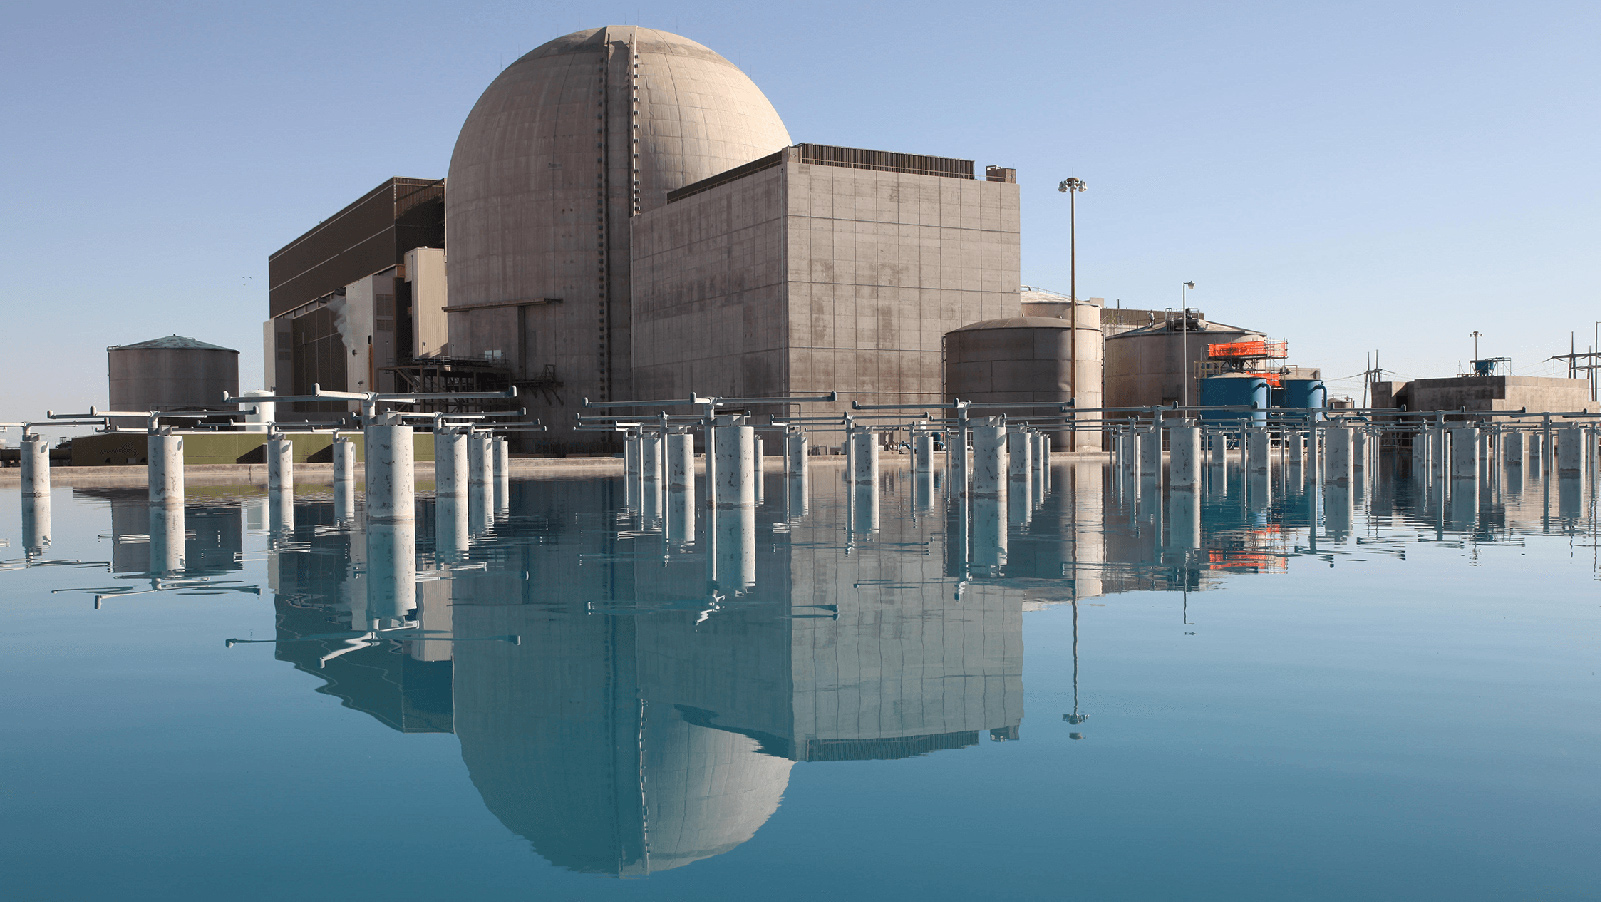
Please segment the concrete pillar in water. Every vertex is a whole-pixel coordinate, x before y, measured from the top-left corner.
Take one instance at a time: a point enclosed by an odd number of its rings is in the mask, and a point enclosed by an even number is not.
[[[808,443],[806,433],[796,430],[785,433],[785,475],[794,476],[801,473],[806,469],[807,463]]]
[[[1227,434],[1220,431],[1214,431],[1208,435],[1208,458],[1211,466],[1223,466],[1226,462]]]
[[[973,452],[971,492],[974,497],[994,498],[1005,496],[1005,427],[992,420],[973,428]]]
[[[729,418],[720,418],[729,421],[715,426],[715,472],[714,495],[715,505],[720,508],[753,507],[757,504],[754,480],[754,429],[747,425],[736,424]]]
[[[150,434],[147,438],[148,499],[152,506],[182,506],[184,502],[185,485],[183,441],[181,436],[166,434]]]
[[[1368,439],[1365,429],[1358,428],[1353,430],[1352,439],[1352,463],[1355,470],[1365,469],[1367,462]]]
[[[1508,466],[1522,466],[1524,454],[1524,432],[1514,430],[1504,434],[1502,444],[1504,464]]]
[[[276,490],[284,490],[292,492],[294,484],[293,459],[293,443],[280,433],[272,435],[266,443],[266,451],[269,492]]]
[[[1450,429],[1450,474],[1453,479],[1477,479],[1479,468],[1479,453],[1478,430],[1475,426]]]
[[[468,468],[468,486],[480,485],[487,486],[493,482],[493,435],[487,432],[471,431],[467,434]],[[369,447],[368,456],[369,472],[371,468],[372,453]],[[369,494],[372,489],[369,482]]]
[[[369,522],[366,532],[367,567],[365,624],[352,624],[353,628],[383,629],[405,625],[406,615],[416,608],[415,522],[407,521]],[[392,426],[368,426],[368,438],[373,428],[411,428]],[[367,453],[369,468],[374,455],[370,444]],[[371,479],[369,475],[369,498],[371,494]]]
[[[1315,483],[1322,479],[1323,472],[1322,468],[1323,460],[1322,438],[1324,430],[1315,426],[1307,431],[1306,464],[1306,480]]]
[[[1143,478],[1160,478],[1163,436],[1162,430],[1154,427],[1138,432],[1139,458],[1139,473]]]
[[[509,479],[509,443],[506,437],[493,437],[492,442],[493,453],[492,474],[496,480]]]
[[[687,432],[674,432],[665,435],[666,453],[667,481],[669,489],[693,495],[695,491],[694,444],[694,435]]]
[[[1267,430],[1259,428],[1252,428],[1247,431],[1246,439],[1249,473],[1265,475],[1269,473],[1271,465],[1269,435]]]
[[[1584,471],[1584,451],[1585,435],[1583,430],[1577,427],[1566,427],[1556,431],[1555,451],[1556,455],[1556,473],[1559,479],[1568,479],[1582,476]]]
[[[971,492],[970,464],[967,444],[971,425],[964,430],[959,426],[946,435],[946,464],[948,492],[951,498],[967,497]]]
[[[22,541],[25,558],[30,561],[37,560],[51,543],[52,527],[52,497],[48,494],[42,495],[24,495],[21,499],[21,523]]]
[[[1285,453],[1285,458],[1289,467],[1302,468],[1305,463],[1305,436],[1300,430],[1288,429],[1283,432],[1282,442]]]
[[[1531,431],[1526,438],[1526,451],[1525,458],[1531,478],[1539,478],[1543,468],[1545,443],[1542,432]]]
[[[934,449],[934,437],[932,433],[919,431],[914,433],[913,442],[913,458],[914,472],[932,472]]]
[[[180,573],[185,568],[185,507],[181,504],[159,504],[152,501],[149,507],[149,572],[153,575],[172,575]]]
[[[52,487],[48,445],[44,436],[34,433],[28,433],[23,436],[21,447],[21,494],[23,498],[50,497]]]
[[[1341,426],[1332,426],[1324,429],[1326,445],[1326,482],[1331,485],[1350,486],[1354,477],[1354,432],[1352,428]]]
[[[665,448],[662,433],[649,432],[639,435],[639,463],[642,479],[647,482],[661,482],[664,470],[664,453]]]
[[[765,482],[765,457],[763,436],[755,434],[753,429],[753,452],[752,456],[753,466],[753,474],[756,502],[759,506],[764,502]]]
[[[449,495],[463,498],[469,478],[468,434],[450,427],[441,427],[434,435],[436,494],[440,496]]]
[[[876,485],[878,480],[880,451],[877,439],[877,435],[868,430],[859,430],[851,433],[850,439],[851,445],[850,482],[855,485]]]
[[[1007,473],[1009,480],[1016,482],[1025,482],[1030,479],[1033,466],[1033,445],[1032,434],[1022,427],[1014,426],[1009,428],[1007,435],[1008,466]]]
[[[415,481],[413,435],[413,427],[379,422],[365,428],[365,463],[366,509],[369,521],[400,523],[414,520]]]
[[[353,442],[342,436],[336,436],[331,446],[334,474],[335,515],[337,520],[348,520],[354,516],[355,448]]]
[[[1200,428],[1193,426],[1178,426],[1169,430],[1170,456],[1170,484],[1175,488],[1184,488],[1192,491],[1200,485],[1201,440]]]

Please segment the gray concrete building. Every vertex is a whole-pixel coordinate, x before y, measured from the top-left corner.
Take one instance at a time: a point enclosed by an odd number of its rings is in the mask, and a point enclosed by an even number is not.
[[[633,223],[634,382],[642,397],[679,397],[694,391],[746,397],[841,391],[841,411],[853,400],[865,403],[937,403],[941,397],[941,344],[944,334],[973,321],[1016,316],[1019,310],[1019,208],[1016,182],[974,179],[972,161],[806,144],[800,144],[671,194],[663,207],[640,214]]]
[[[1447,378],[1375,382],[1372,389],[1372,406],[1379,408],[1395,408],[1412,411],[1451,411],[1526,410],[1532,412],[1562,412],[1595,411],[1601,408],[1591,397],[1587,380],[1543,377],[1489,376],[1464,375]]]

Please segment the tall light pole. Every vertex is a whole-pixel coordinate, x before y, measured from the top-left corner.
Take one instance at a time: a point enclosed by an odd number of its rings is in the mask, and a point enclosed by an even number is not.
[[[1070,324],[1070,356],[1071,360],[1069,385],[1070,395],[1076,404],[1077,397],[1076,386],[1079,363],[1077,354],[1078,308],[1076,296],[1076,194],[1085,191],[1087,187],[1083,180],[1075,177],[1070,177],[1059,183],[1059,192],[1068,193],[1070,201],[1070,306],[1069,314]],[[1069,432],[1069,451],[1077,451],[1077,433],[1076,428]]]
[[[1187,352],[1188,348],[1187,337],[1187,291],[1195,288],[1194,280],[1182,283],[1181,292],[1181,387],[1182,407],[1188,407],[1188,387],[1190,379],[1187,361]],[[1183,418],[1188,419],[1187,410]]]

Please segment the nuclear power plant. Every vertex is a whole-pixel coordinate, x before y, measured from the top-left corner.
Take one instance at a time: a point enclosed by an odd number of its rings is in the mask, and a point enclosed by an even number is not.
[[[538,445],[556,451],[611,450],[614,436],[572,431],[583,400],[685,397],[693,392],[750,398],[838,390],[839,403],[935,403],[943,397],[941,352],[944,335],[972,323],[1016,317],[1020,312],[1019,204],[1014,170],[990,165],[980,176],[971,160],[793,142],[777,111],[754,83],[724,57],[686,38],[647,28],[614,26],[577,32],[542,45],[506,68],[481,95],[459,132],[446,181],[393,178],[269,257],[271,312],[266,331],[266,387],[275,392],[492,390],[518,385],[522,409],[551,428]],[[341,416],[349,405],[300,404],[309,419]]]

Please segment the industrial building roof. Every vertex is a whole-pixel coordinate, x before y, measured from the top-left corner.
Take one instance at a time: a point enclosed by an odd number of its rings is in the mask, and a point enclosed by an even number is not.
[[[107,350],[148,349],[184,349],[229,351],[238,354],[236,350],[206,343],[187,337],[174,334],[134,344],[118,346],[110,346]]]

